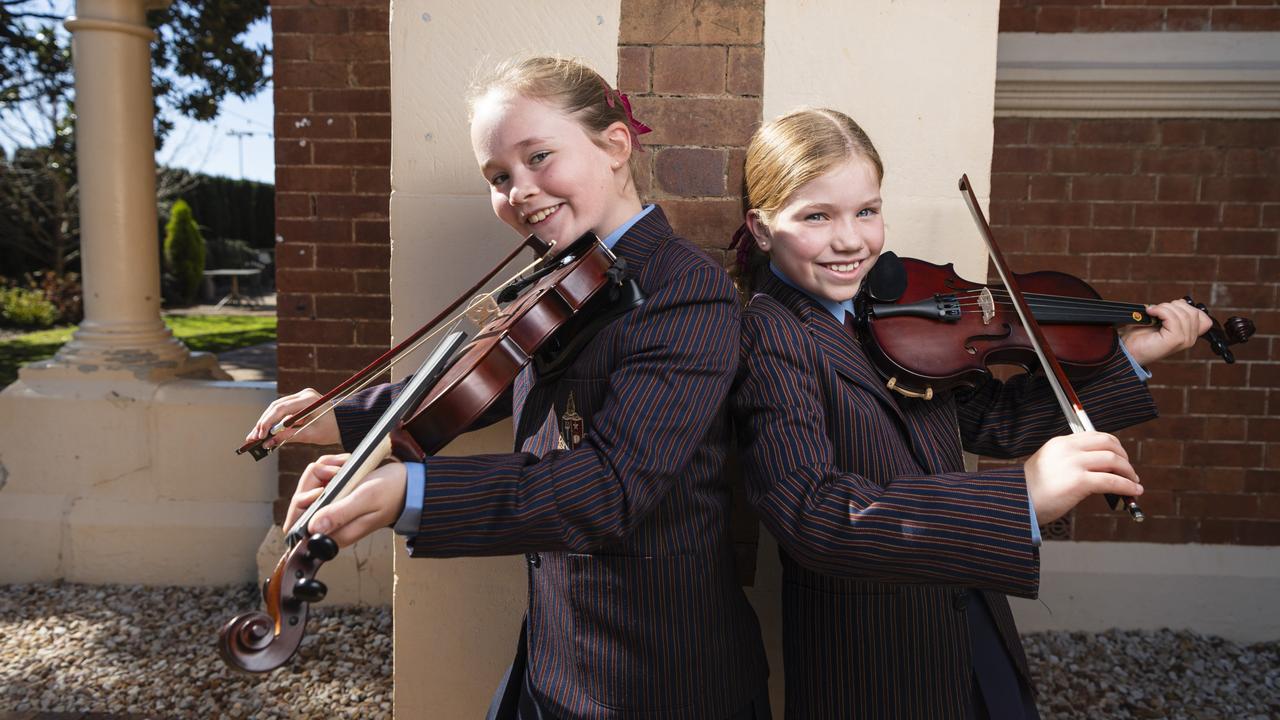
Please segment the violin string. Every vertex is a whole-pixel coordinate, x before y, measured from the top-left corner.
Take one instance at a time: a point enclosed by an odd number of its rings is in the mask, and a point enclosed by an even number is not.
[[[1135,310],[1145,310],[1145,306],[1134,303],[1128,303],[1095,299],[1032,293],[1027,293],[1023,295],[1029,302],[1036,302],[1046,306],[1070,306],[1074,307],[1103,308],[1128,311]],[[1012,302],[1007,291],[998,290],[991,292],[991,295]],[[956,293],[956,297],[977,297],[981,291],[963,291]]]
[[[518,270],[513,278],[504,281],[494,290],[477,294],[467,306],[405,349],[400,355],[388,362],[385,369],[377,373],[372,373],[363,380],[332,400],[326,408],[315,413],[291,435],[283,440],[276,446],[277,450],[290,442],[293,437],[302,432],[334,409],[336,405],[367,387],[384,372],[389,369],[401,358],[413,352],[426,342],[437,335],[446,327],[454,327],[466,314],[486,301],[512,281],[533,269],[541,262],[540,258]]]

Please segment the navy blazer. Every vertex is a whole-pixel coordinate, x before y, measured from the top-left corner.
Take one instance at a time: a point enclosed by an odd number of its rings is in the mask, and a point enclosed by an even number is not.
[[[784,570],[783,615],[787,718],[964,717],[969,712],[972,672],[964,586],[980,588],[1009,654],[1026,680],[1026,662],[1005,594],[1034,597],[1038,584],[1038,553],[1032,542],[1025,477],[1021,466],[965,473],[961,449],[990,456],[1014,457],[1032,452],[1067,426],[1042,377],[1023,375],[1004,383],[993,380],[971,392],[947,394],[928,401],[891,394],[850,331],[812,299],[769,274],[743,315],[742,361],[732,400],[749,496],[779,543]],[[1154,417],[1152,398],[1120,352],[1079,393],[1097,427],[1114,429]]]
[[[723,269],[697,247],[675,235],[660,208],[653,208],[613,248],[647,295],[646,303],[599,330],[563,374],[544,384],[530,367],[518,378],[512,394],[518,453],[427,458],[424,503],[419,532],[407,540],[411,557],[446,557],[529,553],[528,676],[534,695],[546,711],[559,718],[725,718],[747,706],[766,687],[767,667],[758,624],[738,582],[727,526],[730,494],[723,468],[729,436],[726,398],[737,367],[740,318],[738,294]],[[391,400],[392,385],[358,395],[337,414],[346,445],[359,439],[349,431],[365,426]]]

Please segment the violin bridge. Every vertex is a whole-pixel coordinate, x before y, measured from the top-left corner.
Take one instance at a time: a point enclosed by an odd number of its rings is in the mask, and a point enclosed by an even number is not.
[[[989,325],[995,314],[995,307],[994,300],[989,288],[983,287],[978,294],[978,302],[982,313],[984,325]]]
[[[501,311],[491,292],[474,297],[465,312],[467,318],[473,322],[479,327],[484,327]]]

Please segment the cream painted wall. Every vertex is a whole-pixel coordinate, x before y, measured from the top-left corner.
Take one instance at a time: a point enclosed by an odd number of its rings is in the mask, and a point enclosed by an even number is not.
[[[521,238],[495,219],[489,205],[487,186],[478,172],[470,146],[464,94],[477,69],[518,53],[555,53],[583,58],[606,78],[616,77],[620,0],[546,0],[542,2],[438,3],[413,0],[393,3],[391,25],[392,95],[392,197],[391,202],[393,335],[404,338],[510,251]],[[397,539],[395,561],[395,710],[397,717],[480,717],[513,654],[526,597],[524,558],[409,560]],[[446,453],[510,451],[513,429],[508,423],[458,440]]]
[[[956,187],[959,176],[967,172],[985,209],[989,195],[999,2],[940,3],[935,0],[819,0],[800,2],[766,1],[764,97],[764,116],[766,121],[800,105],[824,105],[846,112],[865,129],[880,153],[887,172],[882,186],[888,250],[936,261],[954,261],[962,276],[980,281],[985,275],[985,254],[981,239]]]

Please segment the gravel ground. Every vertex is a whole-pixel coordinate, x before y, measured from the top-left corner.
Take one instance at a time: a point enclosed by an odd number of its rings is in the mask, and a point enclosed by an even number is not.
[[[158,718],[391,718],[391,616],[388,608],[314,609],[300,653],[287,667],[264,676],[247,676],[226,669],[216,652],[216,632],[225,620],[256,605],[257,589],[251,586],[188,589],[44,584],[0,586],[0,711],[111,712]],[[1109,632],[1103,633],[1035,633],[1023,638],[1040,690],[1040,709],[1044,720],[1085,718],[1280,719],[1280,642],[1246,646],[1184,632]]]

